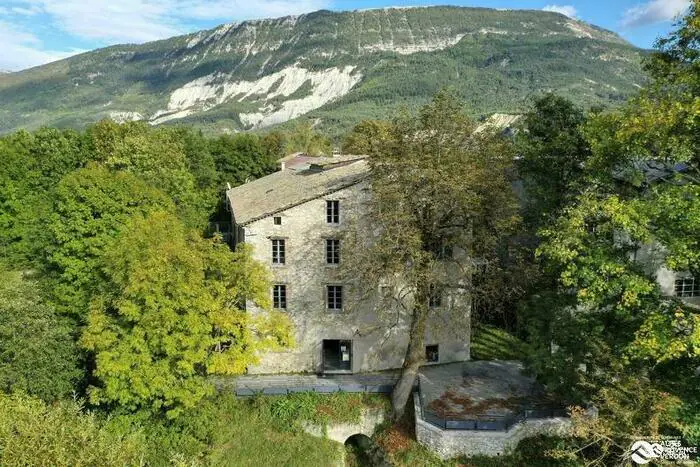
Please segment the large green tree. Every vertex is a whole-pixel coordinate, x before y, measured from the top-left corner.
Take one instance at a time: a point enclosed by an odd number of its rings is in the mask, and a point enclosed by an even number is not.
[[[267,148],[262,144],[261,140],[256,134],[246,134],[224,135],[210,141],[210,150],[214,158],[219,179],[219,183],[223,188],[228,183],[234,186],[242,184],[251,178],[258,178],[273,172],[276,168],[276,159],[267,152]]]
[[[168,196],[129,173],[111,171],[104,167],[96,165],[73,172],[61,179],[55,190],[54,211],[46,220],[51,237],[50,245],[45,246],[49,254],[48,268],[56,280],[53,289],[53,297],[60,309],[80,321],[84,320],[90,298],[102,280],[101,272],[102,254],[113,241],[131,216],[159,209],[175,210]]]
[[[313,125],[309,122],[298,122],[296,126],[287,134],[285,151],[288,153],[302,152],[312,156],[327,155],[331,155],[332,149],[330,140],[314,129]]]
[[[76,390],[76,386],[83,375],[79,367],[79,352],[74,340],[74,329],[64,317],[60,317],[44,297],[44,292],[35,280],[23,278],[21,272],[0,272],[0,391],[9,392],[24,392],[50,402],[69,396]]]
[[[545,223],[547,218],[552,219],[580,191],[584,172],[583,163],[588,159],[590,152],[581,128],[586,119],[583,111],[565,98],[553,94],[549,94],[536,100],[532,110],[526,114],[523,123],[523,129],[516,138],[519,155],[518,168],[525,190],[523,203],[525,208],[524,219],[531,228],[537,228]]]
[[[133,122],[119,124],[106,120],[97,123],[85,130],[92,156],[112,170],[132,173],[170,196],[174,203],[181,219],[191,226],[201,228],[205,226],[216,201],[207,190],[203,191],[199,188],[206,168],[197,166],[187,152],[188,148],[196,154],[195,141],[185,139],[180,129],[164,127],[154,128],[143,122]]]
[[[100,293],[93,302],[87,325],[81,339],[82,345],[95,355],[96,366],[94,375],[100,382],[90,390],[90,401],[99,404],[115,404],[129,410],[143,409],[176,417],[183,409],[193,407],[213,390],[204,377],[209,373],[228,374],[243,373],[248,365],[256,362],[258,352],[292,345],[289,323],[283,315],[274,312],[252,315],[240,307],[245,299],[253,300],[269,309],[269,289],[265,268],[251,259],[250,251],[244,247],[235,253],[217,239],[205,240],[189,231],[176,217],[165,212],[156,212],[149,215],[133,217],[103,258],[103,269],[106,279]]]
[[[692,369],[700,365],[700,314],[695,307],[661,293],[655,277],[659,267],[697,275],[700,270],[700,187],[698,151],[700,144],[700,75],[698,71],[700,35],[699,2],[694,0],[687,15],[669,37],[661,40],[645,64],[651,79],[647,88],[620,110],[592,116],[583,129],[591,154],[585,162],[585,189],[562,212],[557,221],[539,232],[545,240],[538,252],[546,267],[558,278],[558,304],[530,323],[535,331],[531,341],[537,349],[533,365],[545,382],[573,400],[599,403],[601,419],[596,424],[578,420],[589,445],[596,448],[589,462],[604,465],[623,460],[628,446],[634,437],[682,433],[690,443],[698,442],[700,406],[697,390],[700,381]],[[635,415],[636,397],[658,416],[642,420]]]
[[[448,92],[441,92],[415,115],[406,115],[395,122],[388,131],[388,136],[370,158],[370,197],[366,222],[374,228],[376,235],[368,239],[350,240],[355,250],[352,261],[348,267],[361,284],[376,288],[378,282],[396,283],[401,289],[401,301],[409,316],[410,334],[401,375],[392,395],[394,416],[402,415],[418,370],[425,359],[424,341],[427,321],[433,311],[430,306],[431,297],[439,290],[452,296],[450,313],[463,318],[469,316],[470,296],[478,289],[471,280],[477,258],[492,274],[501,269],[497,254],[499,243],[518,223],[517,204],[508,171],[512,164],[514,154],[511,142],[495,131],[479,131],[463,111],[459,102]],[[462,320],[462,332],[468,335],[470,322]]]
[[[31,133],[22,131],[0,138],[0,250],[3,254],[1,261],[12,267],[41,266],[45,258],[46,247],[49,242],[45,223],[51,212],[53,198],[57,181],[64,175],[85,165],[90,158],[82,135],[72,130],[60,130],[48,128],[43,128]]]

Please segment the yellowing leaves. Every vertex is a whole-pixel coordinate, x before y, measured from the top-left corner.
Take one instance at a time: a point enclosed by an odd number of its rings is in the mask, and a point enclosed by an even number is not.
[[[165,410],[169,417],[177,416],[183,407],[191,407],[213,390],[206,380],[207,373],[235,374],[244,372],[247,366],[256,362],[258,352],[287,347],[291,342],[291,324],[275,313],[252,316],[236,307],[244,298],[265,300],[269,288],[264,268],[252,259],[248,248],[232,253],[226,246],[191,234],[174,215],[163,211],[144,216],[134,216],[105,255],[104,272],[108,281],[94,304],[81,339],[82,346],[95,353],[96,368],[94,374],[102,383],[90,389],[91,400],[96,403],[117,403],[130,409]]]

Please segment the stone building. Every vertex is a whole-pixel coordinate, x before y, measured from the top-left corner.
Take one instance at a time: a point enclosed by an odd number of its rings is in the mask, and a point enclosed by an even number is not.
[[[666,258],[667,252],[659,242],[652,242],[648,244],[638,245],[630,254],[630,259],[643,267],[645,273],[655,278],[660,287],[661,293],[669,297],[675,297],[681,300],[687,305],[700,308],[700,276],[694,276],[690,271],[675,271],[668,268],[666,264]],[[670,164],[653,161],[643,161],[634,163],[632,175],[641,178],[642,182],[636,181],[640,186],[634,185],[636,189],[643,191],[648,190],[651,186],[662,183],[679,183],[676,176],[690,169],[686,164]],[[617,172],[613,175],[620,184],[630,184],[630,172]],[[615,241],[626,241],[626,239],[618,236]]]
[[[395,292],[380,284],[372,285],[377,292],[360,298],[358,289],[341,272],[345,256],[352,253],[343,249],[343,234],[348,229],[371,229],[362,222],[369,195],[367,180],[369,168],[364,156],[311,157],[296,155],[281,160],[282,170],[226,191],[233,221],[232,242],[244,242],[253,246],[255,259],[269,266],[272,276],[271,294],[274,307],[288,313],[295,327],[296,348],[264,354],[258,366],[248,368],[249,373],[313,372],[318,373],[357,373],[401,367],[408,342],[408,318],[402,310],[385,297]],[[450,313],[454,299],[447,296],[436,298],[426,332],[426,358],[429,364],[469,360],[470,327],[468,311]],[[259,311],[253,303],[247,303],[250,313]]]

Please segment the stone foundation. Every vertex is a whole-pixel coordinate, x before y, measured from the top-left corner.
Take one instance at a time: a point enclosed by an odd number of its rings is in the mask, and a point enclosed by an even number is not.
[[[343,444],[349,438],[354,435],[361,434],[372,437],[377,426],[383,423],[385,419],[385,411],[382,409],[365,409],[358,423],[329,423],[326,427],[311,423],[303,423],[303,430],[314,436],[321,437],[325,437]]]
[[[418,393],[414,393],[415,427],[416,439],[444,460],[462,455],[471,456],[477,455],[498,456],[512,451],[522,439],[539,435],[563,436],[569,433],[571,426],[570,419],[563,417],[527,420],[518,423],[506,431],[454,430],[444,430],[429,423],[423,419]]]

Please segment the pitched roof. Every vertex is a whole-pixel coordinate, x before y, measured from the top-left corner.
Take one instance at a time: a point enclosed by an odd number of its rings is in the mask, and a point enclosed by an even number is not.
[[[299,164],[294,168],[287,168],[228,190],[227,196],[235,221],[238,225],[244,225],[353,185],[363,180],[369,172],[369,167],[363,156],[340,156],[336,158],[316,158],[310,163]]]

